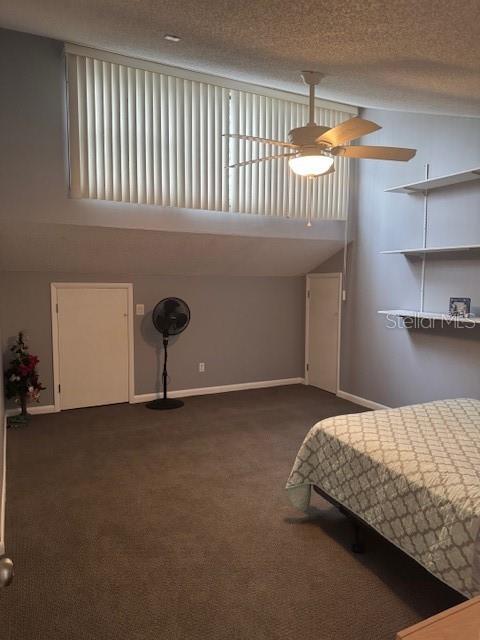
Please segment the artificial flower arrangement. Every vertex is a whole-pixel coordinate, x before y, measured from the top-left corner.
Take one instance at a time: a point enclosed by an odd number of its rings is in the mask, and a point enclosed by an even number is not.
[[[24,340],[24,335],[20,331],[15,343],[10,349],[15,355],[5,373],[5,392],[7,398],[15,398],[15,401],[21,405],[21,418],[25,421],[28,415],[27,410],[27,401],[39,402],[40,392],[46,388],[40,383],[38,373],[36,369],[39,362],[38,357],[30,354],[27,346]]]

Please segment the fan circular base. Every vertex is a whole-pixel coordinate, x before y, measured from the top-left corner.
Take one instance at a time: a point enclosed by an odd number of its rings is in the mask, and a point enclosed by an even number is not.
[[[179,408],[184,406],[184,402],[178,399],[170,398],[160,398],[146,403],[146,408],[154,410],[169,410]]]

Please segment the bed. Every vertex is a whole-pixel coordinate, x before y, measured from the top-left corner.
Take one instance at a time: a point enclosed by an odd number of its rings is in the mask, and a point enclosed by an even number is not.
[[[454,399],[383,410],[333,417],[317,423],[308,433],[299,451],[287,484],[290,500],[298,509],[308,510],[312,487],[317,487],[323,495],[374,529],[417,561],[436,577],[467,597],[480,594],[480,401],[472,399]]]

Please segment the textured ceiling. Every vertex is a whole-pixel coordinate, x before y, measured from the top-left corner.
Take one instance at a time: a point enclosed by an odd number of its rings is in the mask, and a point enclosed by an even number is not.
[[[0,10],[0,24],[5,27],[112,50],[127,54],[295,91],[305,91],[298,79],[299,69],[319,70],[327,74],[318,93],[323,97],[357,105],[460,115],[480,115],[480,0],[364,0],[336,2],[320,0],[281,0],[275,1],[243,0],[239,2],[207,0],[166,1],[150,0],[81,0],[65,2],[61,0],[16,0],[2,3]],[[183,37],[177,45],[162,39],[167,32]]]
[[[0,271],[42,271],[76,273],[151,275],[226,275],[259,276],[291,276],[305,274],[326,260],[342,248],[343,244],[340,240],[322,240],[275,238],[263,238],[124,229],[103,228],[53,224],[29,223],[27,234],[22,223],[2,223],[0,247]]]

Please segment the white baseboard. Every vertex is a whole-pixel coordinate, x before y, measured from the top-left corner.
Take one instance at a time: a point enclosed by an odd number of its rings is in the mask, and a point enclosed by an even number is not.
[[[168,395],[172,398],[223,393],[235,391],[301,384],[305,384],[305,379],[301,377],[291,378],[263,381],[197,388],[169,391]],[[389,407],[338,389],[337,397],[347,400],[351,402],[374,410],[388,409],[392,407]],[[46,414],[58,412],[54,405],[28,406],[28,412],[33,415]],[[147,393],[133,396],[133,403],[144,403],[162,396],[158,393]],[[16,415],[20,412],[19,408],[5,410],[5,417]]]
[[[169,391],[169,397],[174,398],[222,393],[243,390],[300,384],[304,384],[304,377],[297,378],[292,378],[263,381],[217,386]],[[28,413],[33,415],[53,413],[57,412],[55,405],[39,405],[27,407]],[[161,397],[161,394],[153,393],[134,395],[132,403],[143,403]],[[5,410],[6,418],[20,413],[20,408],[14,408]]]
[[[336,395],[340,398],[347,400],[351,402],[359,405],[373,410],[378,410],[388,409],[392,408],[381,404],[346,392],[341,390],[338,390]]]
[[[296,378],[292,378],[264,381],[215,386],[199,388],[184,389],[184,390],[169,391],[168,396],[172,398],[223,393],[235,391],[273,387],[291,385],[304,383],[304,378],[300,377]],[[150,401],[161,397],[161,393],[149,393],[134,396],[133,403],[141,403]]]
[[[54,405],[36,405],[27,407],[28,413],[32,415],[44,414],[53,413],[57,411]],[[20,408],[14,408],[12,409],[6,409],[4,414],[8,417],[19,414],[21,410]]]

